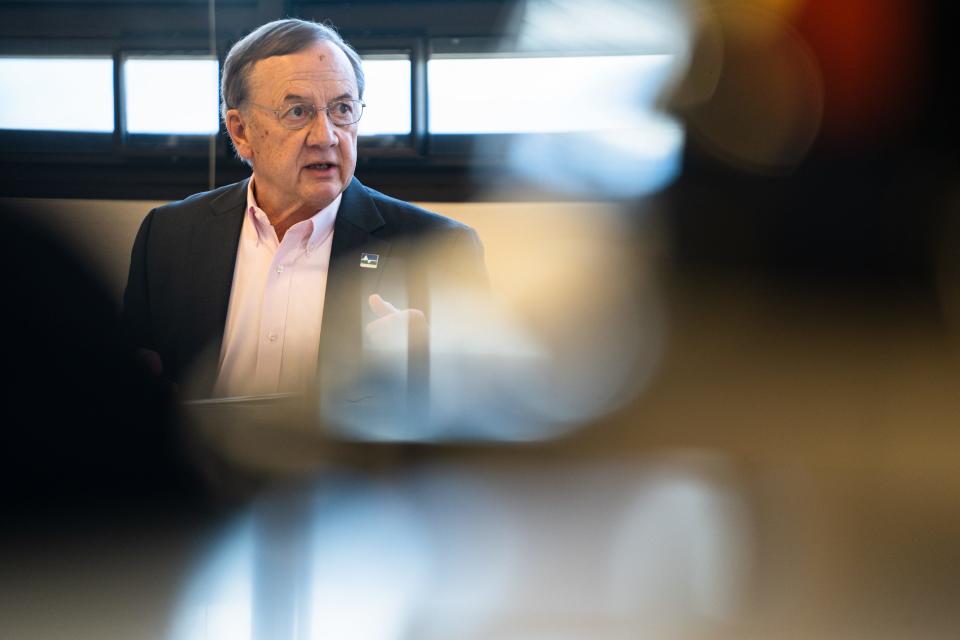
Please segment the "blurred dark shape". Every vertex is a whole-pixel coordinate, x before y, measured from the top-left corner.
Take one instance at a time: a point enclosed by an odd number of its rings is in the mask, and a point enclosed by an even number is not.
[[[715,155],[739,169],[754,172],[781,172],[795,169],[805,159],[814,142],[837,148],[856,148],[905,132],[923,111],[932,78],[930,73],[935,47],[924,35],[934,13],[926,6],[906,0],[832,2],[825,0],[735,0],[703,3],[699,13],[697,37],[690,72],[671,103],[686,116],[692,135]]]
[[[0,256],[4,277],[2,327],[5,338],[0,349],[4,381],[2,392],[4,442],[0,471],[8,513],[11,522],[27,524],[33,515],[56,518],[96,517],[102,506],[115,514],[117,505],[145,507],[144,499],[171,499],[183,495],[190,485],[177,441],[170,390],[126,349],[119,326],[119,315],[106,289],[93,275],[91,270],[58,236],[36,223],[39,213],[23,206],[0,213],[0,223],[12,239]]]
[[[939,306],[943,314],[945,325],[951,336],[951,345],[957,354],[960,354],[960,249],[960,185],[960,176],[955,173],[951,190],[942,197],[942,214],[937,231],[938,237],[935,244],[936,283]]]

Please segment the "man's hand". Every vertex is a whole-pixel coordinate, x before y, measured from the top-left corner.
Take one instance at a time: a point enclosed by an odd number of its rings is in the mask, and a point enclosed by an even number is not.
[[[366,325],[366,333],[371,345],[380,348],[400,348],[405,347],[409,344],[408,340],[418,341],[426,339],[429,328],[424,313],[417,309],[398,309],[392,304],[384,299],[378,294],[372,294],[368,300],[369,306],[377,318]]]

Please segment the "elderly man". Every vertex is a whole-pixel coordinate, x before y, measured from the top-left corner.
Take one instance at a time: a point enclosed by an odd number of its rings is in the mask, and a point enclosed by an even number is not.
[[[124,302],[124,320],[132,342],[169,380],[186,385],[191,396],[229,396],[312,390],[318,363],[335,378],[359,363],[363,335],[407,322],[422,323],[439,282],[469,284],[484,279],[482,248],[473,229],[366,188],[354,176],[357,154],[357,126],[363,112],[364,75],[358,54],[330,27],[290,18],[265,24],[233,45],[223,67],[221,116],[238,155],[254,170],[249,179],[154,209],[145,219],[136,238]]]

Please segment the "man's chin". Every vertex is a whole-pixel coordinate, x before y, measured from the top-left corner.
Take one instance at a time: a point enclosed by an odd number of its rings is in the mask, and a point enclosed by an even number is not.
[[[331,182],[323,185],[323,188],[317,188],[309,190],[305,195],[304,201],[311,203],[311,207],[319,211],[326,207],[336,199],[343,190],[343,183],[338,180],[335,182]]]

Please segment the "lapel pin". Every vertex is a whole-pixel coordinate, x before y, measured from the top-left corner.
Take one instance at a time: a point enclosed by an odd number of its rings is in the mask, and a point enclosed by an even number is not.
[[[378,267],[379,258],[379,254],[367,253],[361,253],[360,263],[360,267],[365,268],[370,268],[374,269]]]

